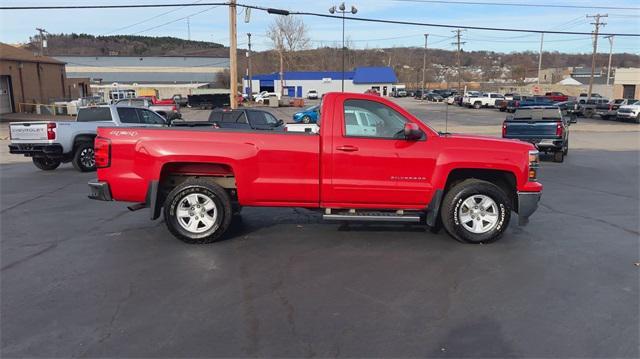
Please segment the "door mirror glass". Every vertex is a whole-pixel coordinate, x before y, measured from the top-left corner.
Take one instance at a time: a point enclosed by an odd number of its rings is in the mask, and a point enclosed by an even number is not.
[[[404,128],[404,135],[406,140],[414,141],[419,140],[423,137],[423,133],[416,123],[405,123]]]

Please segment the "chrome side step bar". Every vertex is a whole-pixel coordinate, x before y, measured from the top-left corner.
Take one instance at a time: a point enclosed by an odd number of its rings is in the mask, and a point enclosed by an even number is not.
[[[323,214],[323,220],[351,221],[364,221],[397,222],[411,222],[416,223],[421,221],[421,217],[418,215],[410,215],[393,213],[379,212],[363,212],[357,213],[349,212],[351,213],[339,214]]]

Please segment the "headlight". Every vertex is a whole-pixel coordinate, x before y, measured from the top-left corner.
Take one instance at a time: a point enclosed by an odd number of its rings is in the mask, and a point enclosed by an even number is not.
[[[539,155],[539,151],[535,150],[530,150],[528,154],[528,180],[531,181],[536,181],[537,179],[537,170],[539,169],[540,165]]]

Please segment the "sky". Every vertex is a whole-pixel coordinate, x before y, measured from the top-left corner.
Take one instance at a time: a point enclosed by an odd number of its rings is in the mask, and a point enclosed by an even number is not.
[[[441,24],[527,29],[589,32],[593,31],[592,19],[586,19],[587,14],[609,14],[601,31],[615,33],[640,33],[640,0],[601,1],[583,0],[578,1],[526,0],[467,0],[467,2],[503,3],[499,6],[446,3],[429,3],[416,0],[355,0],[346,2],[347,7],[354,5],[358,10],[354,17],[386,19]],[[35,27],[41,27],[52,33],[87,33],[95,35],[130,34],[153,36],[171,36],[188,39],[187,17],[192,40],[212,41],[228,45],[228,8],[224,6],[167,8],[64,10],[0,10],[0,41],[7,43],[23,43],[36,33]],[[352,21],[346,20],[346,35],[356,48],[384,48],[406,46],[424,46],[424,34],[429,33],[428,48],[454,49],[452,29]],[[540,34],[469,30],[462,34],[465,50],[483,50],[499,52],[539,51]],[[275,15],[253,9],[247,23],[243,8],[238,8],[238,46],[245,48],[247,44],[246,32],[252,33],[252,44],[255,51],[272,48],[265,34]],[[222,2],[218,0],[87,0],[0,0],[2,6],[147,4],[154,3],[195,3]],[[313,46],[339,46],[342,34],[341,20],[303,16]],[[310,0],[238,0],[239,3],[298,11],[326,13],[332,5],[338,5],[340,1]],[[590,53],[592,49],[591,35],[561,35],[545,34],[543,50],[573,53]],[[613,53],[623,52],[640,54],[640,37],[615,37]],[[609,52],[608,40],[600,38],[599,52]],[[582,8],[555,8],[539,6],[547,4],[574,5]],[[594,9],[587,6],[625,7],[633,9]],[[510,6],[504,3],[533,4],[538,6]]]

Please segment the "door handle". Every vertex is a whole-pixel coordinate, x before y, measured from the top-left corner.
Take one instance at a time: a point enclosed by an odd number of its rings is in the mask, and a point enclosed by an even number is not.
[[[354,146],[350,145],[344,145],[342,146],[338,146],[336,149],[340,151],[351,152],[358,151],[358,148]]]

